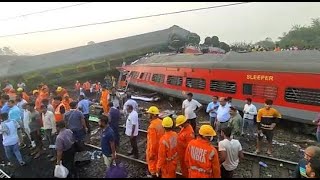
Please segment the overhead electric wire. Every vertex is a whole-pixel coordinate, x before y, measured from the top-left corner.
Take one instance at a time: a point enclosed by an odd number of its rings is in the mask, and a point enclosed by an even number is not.
[[[67,6],[66,6],[50,9],[40,11],[36,12],[33,12],[29,13],[16,16],[0,19],[0,21],[5,21],[13,19],[15,19],[19,18],[33,15],[38,14],[46,13],[47,12],[54,11],[62,9],[70,8],[72,7],[79,6],[91,3],[94,3],[92,2],[87,2],[83,3],[75,4]]]
[[[70,29],[83,27],[90,26],[105,24],[117,22],[127,21],[132,20],[148,18],[153,17],[169,15],[183,13],[197,11],[211,9],[219,8],[223,7],[234,6],[244,4],[253,3],[251,2],[239,2],[241,3],[236,3],[223,5],[211,6],[199,8],[184,10],[157,14],[141,16],[128,18],[123,19],[113,20],[101,22],[92,23],[79,25],[65,27],[49,29],[45,30],[32,31],[30,32],[20,33],[5,35],[1,35],[0,38],[14,36],[24,35],[38,33],[45,32],[62,30],[66,29]]]

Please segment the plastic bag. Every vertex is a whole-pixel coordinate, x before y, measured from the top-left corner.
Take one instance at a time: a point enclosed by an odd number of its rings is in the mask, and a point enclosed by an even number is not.
[[[54,173],[54,177],[59,178],[66,178],[68,176],[69,172],[69,171],[66,167],[62,165],[62,161],[60,161],[60,165],[56,165],[55,168]]]
[[[114,163],[111,164],[110,169],[109,167],[106,171],[105,177],[103,178],[127,178],[128,174],[127,170],[126,169],[122,164],[119,164],[114,162]]]

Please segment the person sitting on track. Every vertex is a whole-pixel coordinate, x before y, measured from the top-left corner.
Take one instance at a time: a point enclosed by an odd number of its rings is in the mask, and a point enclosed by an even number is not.
[[[268,147],[267,154],[270,156],[272,156],[272,141],[274,133],[274,129],[276,125],[276,124],[281,117],[281,114],[275,109],[271,107],[273,103],[273,101],[269,99],[268,98],[265,102],[265,107],[260,109],[259,110],[257,116],[258,133],[256,154],[260,153],[260,148],[261,142],[265,134],[268,142]]]
[[[306,166],[308,162],[309,162],[311,158],[316,157],[320,157],[320,147],[314,146],[310,146],[306,148],[304,152],[304,159],[300,160],[297,166],[296,165],[295,174],[295,178],[307,178],[306,170]]]

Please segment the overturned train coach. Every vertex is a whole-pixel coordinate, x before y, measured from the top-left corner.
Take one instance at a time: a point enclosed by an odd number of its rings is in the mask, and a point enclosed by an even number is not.
[[[274,100],[274,107],[280,111],[284,119],[305,124],[311,124],[320,110],[320,52],[315,50],[313,51],[294,51],[272,52],[262,52],[242,53],[230,52],[226,54],[159,54],[142,58],[129,65],[119,68],[123,72],[127,72],[127,82],[131,85],[136,86],[169,95],[181,98],[185,98],[186,93],[191,92],[194,94],[194,98],[204,103],[209,103],[214,95],[227,97],[228,96],[233,97],[232,104],[242,111],[245,98],[251,97],[258,109],[264,105],[265,98]]]

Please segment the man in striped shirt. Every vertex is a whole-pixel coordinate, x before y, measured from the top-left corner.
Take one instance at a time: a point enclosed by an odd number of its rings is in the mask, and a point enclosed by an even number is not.
[[[281,114],[275,109],[271,107],[273,103],[273,101],[269,99],[268,98],[265,102],[265,107],[260,109],[259,110],[257,115],[258,135],[257,144],[257,148],[256,153],[260,153],[260,145],[262,140],[264,136],[265,135],[268,142],[268,148],[267,153],[270,157],[271,155],[272,145],[272,141],[274,133],[273,131],[276,125],[276,124],[281,117]]]

